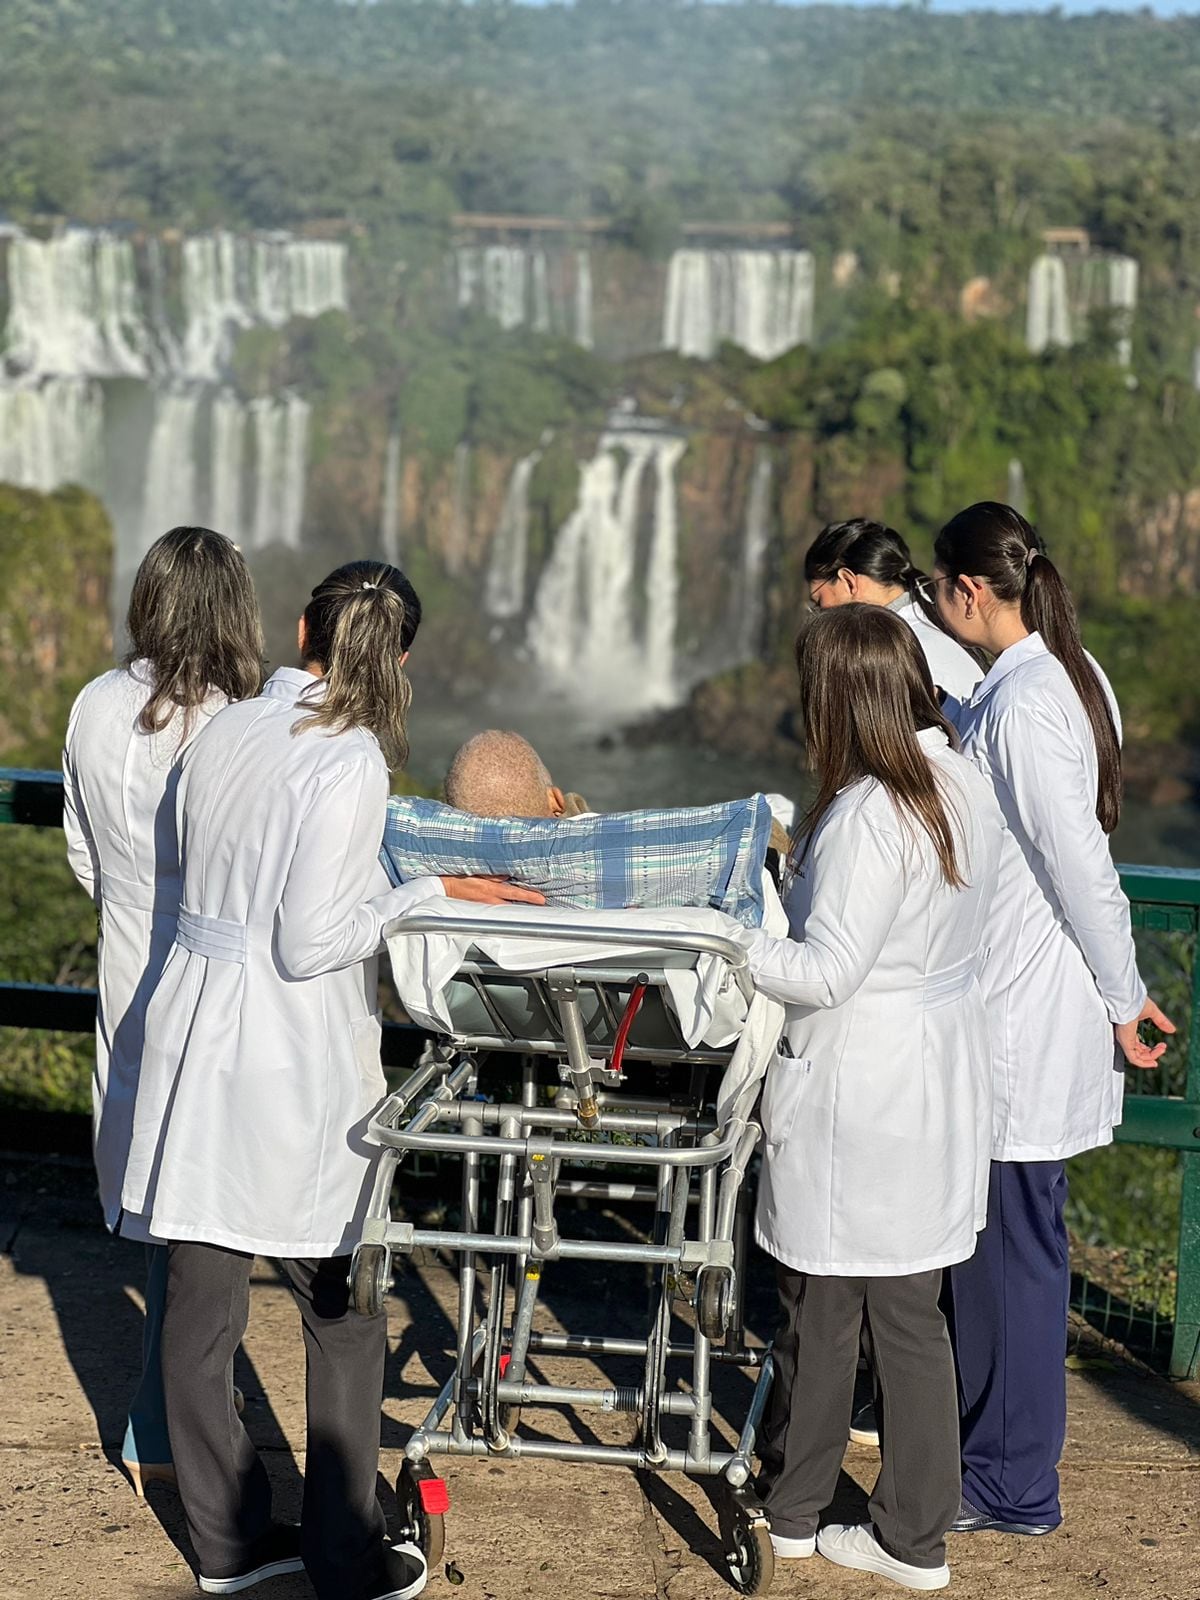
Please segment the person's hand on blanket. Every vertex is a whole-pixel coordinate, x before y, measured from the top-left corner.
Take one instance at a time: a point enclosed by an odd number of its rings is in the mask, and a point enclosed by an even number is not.
[[[546,904],[545,896],[537,890],[516,884],[502,878],[493,876],[443,876],[440,880],[448,898],[483,904],[521,903],[535,905]]]

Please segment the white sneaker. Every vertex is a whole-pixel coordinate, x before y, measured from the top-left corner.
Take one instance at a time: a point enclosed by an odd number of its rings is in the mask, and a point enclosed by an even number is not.
[[[950,1580],[950,1569],[945,1563],[939,1568],[920,1568],[893,1557],[882,1548],[869,1524],[849,1525],[830,1524],[819,1531],[817,1538],[817,1550],[831,1562],[844,1567],[875,1573],[899,1585],[916,1590],[934,1590],[946,1587]]]
[[[771,1532],[771,1541],[776,1557],[783,1559],[799,1559],[812,1557],[816,1553],[817,1543],[815,1535],[804,1538],[787,1538]]]
[[[427,1564],[423,1552],[410,1542],[387,1547],[384,1557],[387,1586],[374,1600],[412,1600],[423,1591],[428,1580]]]

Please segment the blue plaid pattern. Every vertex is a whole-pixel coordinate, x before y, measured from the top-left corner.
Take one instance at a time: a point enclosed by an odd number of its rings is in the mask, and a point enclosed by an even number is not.
[[[550,904],[595,910],[697,906],[721,910],[751,928],[761,925],[763,910],[761,879],[771,828],[771,811],[763,794],[705,807],[631,811],[559,820],[481,818],[423,798],[394,796],[389,802],[381,860],[393,884],[429,875],[497,875],[542,891]]]

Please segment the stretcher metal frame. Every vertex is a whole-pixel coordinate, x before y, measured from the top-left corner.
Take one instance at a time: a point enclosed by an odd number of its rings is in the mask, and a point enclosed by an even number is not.
[[[751,989],[745,953],[736,942],[713,934],[639,929],[623,937],[612,929],[514,918],[488,920],[485,934],[608,947],[627,942],[634,955],[515,974],[496,966],[472,944],[445,995],[455,1031],[430,1043],[414,1073],[380,1106],[369,1127],[380,1148],[369,1207],[350,1272],[354,1303],[366,1315],[380,1310],[391,1282],[392,1256],[422,1249],[459,1253],[456,1367],[410,1440],[396,1489],[406,1536],[422,1546],[431,1570],[442,1560],[448,1495],[429,1458],[444,1455],[547,1458],[710,1479],[729,1579],[743,1594],[765,1593],[775,1567],[768,1520],[750,1480],[752,1456],[774,1373],[769,1352],[746,1347],[743,1309],[748,1233],[746,1173],[762,1131],[752,1115],[757,1085],[742,1093],[720,1127],[704,1110],[708,1067],[727,1065],[733,1048],[688,1047],[666,997],[669,970],[714,957],[749,1000]],[[542,1333],[532,1326],[545,1265],[567,1259],[653,1269],[646,1337],[620,1339],[601,1332]],[[461,1227],[449,1229],[391,1221],[390,1198],[398,1168],[410,1151],[462,1157]],[[637,1422],[627,1447],[531,1439],[515,1431],[522,1406],[628,1412]],[[650,1239],[609,1241],[564,1237],[554,1213],[556,1198],[652,1203],[655,1227]],[[528,1358],[538,1355],[631,1358],[643,1362],[641,1383],[610,1387],[551,1385],[529,1377]],[[732,1364],[757,1374],[736,1450],[713,1448],[711,1370],[715,1362]],[[480,936],[479,920],[415,915],[391,926],[389,935]],[[627,1061],[683,1067],[666,1098],[632,1093],[624,1071]],[[484,1093],[493,1053],[520,1057],[520,1101],[492,1102]],[[482,1229],[483,1163],[497,1161],[491,1232]],[[551,1104],[539,1090],[538,1059],[557,1061],[560,1084]],[[675,1307],[694,1307],[692,1337],[672,1338]],[[663,1419],[687,1418],[686,1443],[667,1444]],[[668,1362],[690,1362],[687,1388],[668,1382]],[[479,1309],[478,1257],[488,1257],[487,1290]],[[514,1307],[509,1320],[509,1277],[515,1267]]]

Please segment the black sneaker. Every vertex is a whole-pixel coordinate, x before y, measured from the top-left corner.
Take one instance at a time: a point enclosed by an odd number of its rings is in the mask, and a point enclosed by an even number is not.
[[[372,1596],[370,1600],[410,1600],[422,1592],[428,1580],[428,1569],[424,1555],[418,1547],[410,1543],[404,1543],[386,1548],[384,1555],[384,1581],[389,1585]]]
[[[300,1554],[300,1526],[279,1524],[272,1527],[254,1546],[244,1562],[235,1571],[221,1575],[198,1575],[199,1588],[206,1594],[225,1595],[239,1593],[275,1576],[304,1571],[304,1564]]]
[[[958,1515],[948,1531],[956,1533],[971,1533],[981,1531],[990,1531],[1004,1534],[1039,1537],[1055,1532],[1058,1524],[1041,1524],[1007,1520],[995,1517],[977,1508],[964,1497],[961,1501]]]

